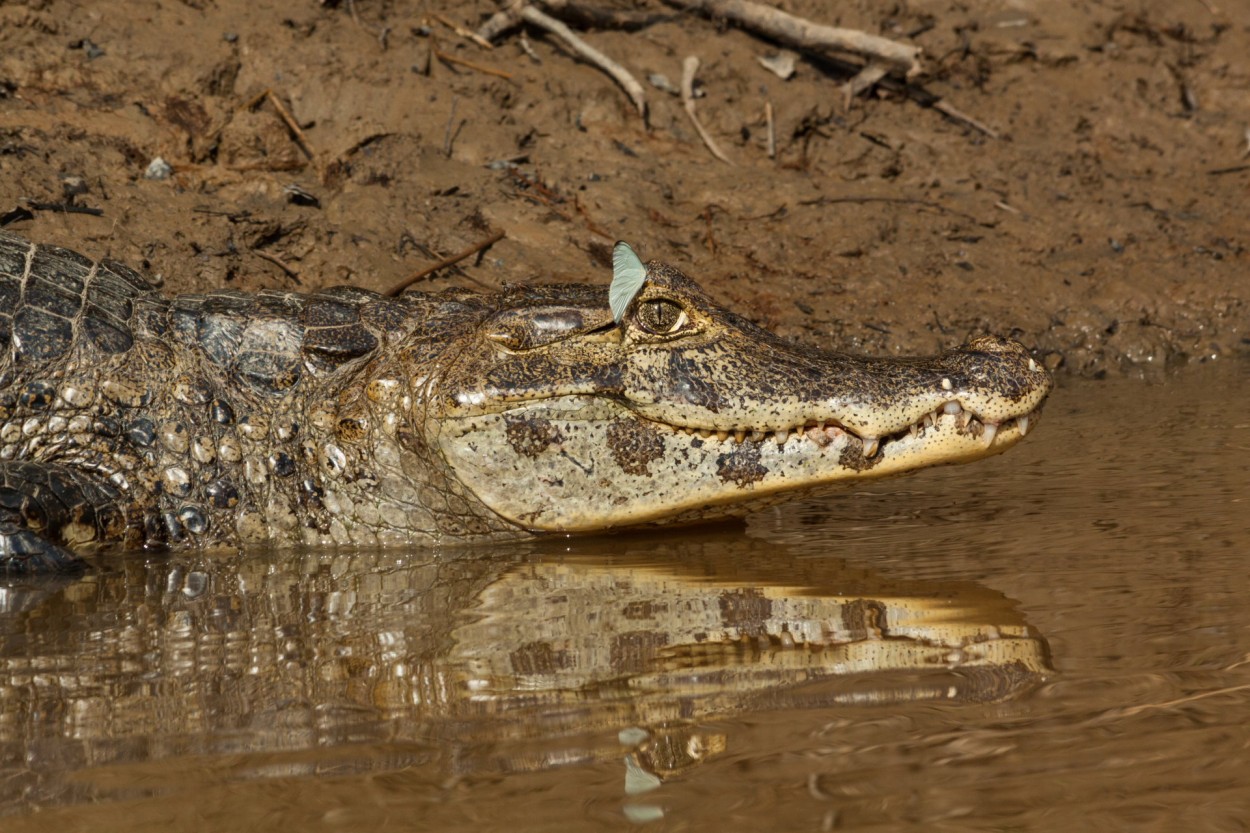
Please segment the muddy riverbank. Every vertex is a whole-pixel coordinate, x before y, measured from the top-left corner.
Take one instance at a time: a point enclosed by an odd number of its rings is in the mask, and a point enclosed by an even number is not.
[[[927,352],[984,329],[1017,335],[1058,368],[1081,375],[1132,373],[1250,352],[1247,198],[1250,187],[1250,3],[1085,3],[1059,13],[1044,4],[1015,2],[972,8],[946,0],[883,7],[863,0],[841,5],[835,19],[815,0],[785,3],[796,14],[917,44],[925,50],[921,87],[987,126],[995,137],[887,89],[841,106],[839,73],[803,59],[786,82],[757,63],[778,48],[733,26],[660,5],[615,6],[657,18],[636,31],[582,29],[585,39],[643,78],[650,114],[646,124],[613,81],[536,31],[506,34],[489,50],[455,33],[443,20],[475,28],[496,8],[492,3],[410,3],[70,2],[36,0],[0,4],[0,212],[13,232],[147,267],[174,292],[221,286],[309,289],[343,282],[380,289],[502,231],[506,239],[420,286],[607,280],[606,255],[617,237],[690,272],[719,299],[784,335],[822,345],[875,353]],[[733,164],[716,161],[699,140],[676,97],[644,80],[662,74],[676,85],[687,55],[701,58],[699,115]],[[766,105],[775,113],[776,154],[767,155]],[[144,178],[157,156],[169,163],[168,179]],[[275,99],[300,129],[297,136],[281,118]]]

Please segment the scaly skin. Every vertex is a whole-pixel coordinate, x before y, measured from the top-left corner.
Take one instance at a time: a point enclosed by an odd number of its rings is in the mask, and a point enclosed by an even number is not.
[[[711,519],[739,514],[782,497],[829,483],[880,476],[996,454],[1021,439],[1052,383],[1016,342],[988,335],[926,360],[860,358],[788,344],[714,304],[695,283],[672,268],[652,262],[645,286],[618,327],[608,309],[606,288],[583,286],[512,288],[493,295],[453,292],[392,298],[345,287],[312,293],[218,291],[165,299],[130,269],[0,233],[0,572],[67,569],[81,564],[76,554],[105,545],[428,544]]]

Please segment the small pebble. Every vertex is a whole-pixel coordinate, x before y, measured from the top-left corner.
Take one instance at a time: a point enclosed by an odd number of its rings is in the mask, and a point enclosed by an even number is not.
[[[163,158],[158,156],[151,161],[145,170],[144,177],[151,180],[164,180],[169,178],[172,174],[172,167]]]

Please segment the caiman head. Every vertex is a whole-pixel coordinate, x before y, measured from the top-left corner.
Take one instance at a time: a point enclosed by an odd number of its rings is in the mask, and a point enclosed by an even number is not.
[[[1053,382],[1019,342],[983,335],[940,355],[923,358],[874,358],[846,355],[788,343],[715,304],[696,283],[675,269],[653,261],[645,266],[619,243],[612,312],[604,289],[584,286],[517,289],[504,297],[505,306],[486,317],[431,386],[426,433],[458,479],[488,507],[512,523],[528,530],[578,532],[666,522],[685,522],[737,515],[787,496],[830,484],[891,475],[939,464],[970,461],[1004,451],[1025,436]]]

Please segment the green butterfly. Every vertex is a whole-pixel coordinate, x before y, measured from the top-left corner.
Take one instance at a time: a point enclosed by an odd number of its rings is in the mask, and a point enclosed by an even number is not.
[[[615,322],[620,324],[629,306],[641,290],[647,278],[647,268],[636,253],[627,243],[620,241],[615,244],[613,251],[613,277],[609,290],[609,303]]]

